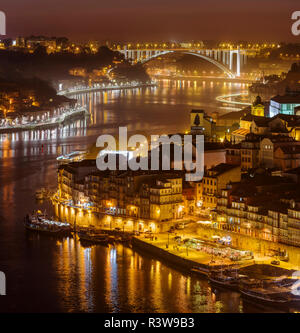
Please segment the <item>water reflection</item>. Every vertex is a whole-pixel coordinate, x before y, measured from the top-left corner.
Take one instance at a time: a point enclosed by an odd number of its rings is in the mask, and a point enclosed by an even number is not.
[[[52,188],[56,186],[57,174],[56,156],[75,150],[82,150],[94,143],[98,135],[105,132],[115,134],[119,125],[127,125],[131,132],[138,131],[157,133],[169,133],[186,130],[189,125],[189,113],[192,108],[203,108],[208,112],[214,112],[219,105],[214,98],[220,95],[240,92],[245,87],[200,80],[163,80],[158,87],[116,91],[96,92],[78,95],[79,102],[88,106],[89,116],[85,119],[79,119],[56,129],[13,133],[0,136],[0,269],[6,272],[9,280],[7,297],[0,299],[0,311],[18,312],[29,311],[52,311],[143,312],[225,312],[249,311],[242,304],[238,293],[214,291],[206,281],[193,276],[189,276],[148,256],[119,245],[115,247],[83,247],[78,239],[68,238],[58,240],[24,232],[22,221],[25,214],[41,206],[34,199],[35,190],[42,187]],[[42,208],[50,209],[46,204]]]
[[[66,238],[53,242],[56,248],[51,268],[55,271],[56,279],[56,285],[60,307],[63,311],[88,312],[100,312],[104,311],[115,312],[234,312],[240,312],[240,299],[238,294],[227,292],[214,292],[206,280],[187,275],[163,264],[155,259],[140,254],[129,248],[120,245],[106,247],[100,246],[83,247],[78,239]],[[36,243],[44,240],[36,235],[30,233],[31,242]]]

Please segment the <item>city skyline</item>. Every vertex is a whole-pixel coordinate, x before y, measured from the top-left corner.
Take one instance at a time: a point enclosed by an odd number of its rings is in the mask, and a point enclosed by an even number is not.
[[[208,314],[230,313],[241,319],[241,313],[300,313],[300,11],[299,0],[159,0],[139,0],[106,2],[99,0],[43,0],[2,0],[0,10],[0,294],[0,312],[5,319],[15,315],[36,313],[73,314],[95,313],[98,327],[135,329],[140,328],[199,328]]]
[[[12,37],[28,35],[64,36],[79,41],[92,39],[103,40],[168,40],[172,41],[185,40],[247,40],[251,41],[258,40],[269,40],[299,42],[299,37],[291,34],[291,26],[293,22],[291,18],[292,13],[298,9],[296,0],[278,1],[280,0],[248,1],[230,0],[226,1],[214,0],[206,3],[189,0],[183,3],[177,0],[173,1],[167,0],[162,2],[156,1],[147,1],[141,2],[134,0],[129,3],[124,4],[121,0],[117,0],[113,3],[107,3],[91,0],[84,1],[86,2],[63,0],[64,7],[60,6],[55,2],[46,0],[42,4],[36,0],[32,0],[22,3],[18,0],[3,0],[0,9],[6,13],[7,19],[7,36]]]

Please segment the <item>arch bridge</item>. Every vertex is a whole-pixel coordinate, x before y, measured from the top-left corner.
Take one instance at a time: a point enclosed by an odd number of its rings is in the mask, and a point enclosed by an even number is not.
[[[211,63],[223,71],[228,77],[233,78],[240,76],[242,66],[246,64],[247,60],[247,55],[246,50],[241,50],[240,48],[234,49],[166,49],[131,49],[124,46],[122,50],[117,50],[124,55],[125,59],[135,62],[145,63],[160,56],[173,53],[189,54],[203,59]],[[236,56],[235,65],[233,60],[234,56]]]

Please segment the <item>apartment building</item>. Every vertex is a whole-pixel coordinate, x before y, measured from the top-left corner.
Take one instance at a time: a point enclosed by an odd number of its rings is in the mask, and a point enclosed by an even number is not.
[[[255,178],[255,179],[229,184],[221,192],[221,196],[218,198],[216,210],[213,217],[219,228],[244,234],[252,237],[290,245],[300,246],[300,194],[295,183],[289,179],[282,177],[273,177],[264,175]]]
[[[241,167],[237,165],[233,165],[222,163],[216,166],[209,169],[205,170],[204,176],[201,182],[197,183],[197,202],[201,202],[201,206],[205,209],[214,209],[217,204],[217,198],[221,193],[221,189],[225,187],[228,182],[233,182],[240,181],[241,177]]]

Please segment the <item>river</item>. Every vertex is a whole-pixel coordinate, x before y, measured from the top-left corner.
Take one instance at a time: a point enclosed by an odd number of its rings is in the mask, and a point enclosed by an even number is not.
[[[95,142],[98,135],[105,133],[116,133],[119,126],[127,126],[129,132],[168,133],[183,131],[189,128],[189,113],[192,108],[203,108],[209,113],[219,110],[221,113],[229,111],[220,103],[215,100],[217,96],[245,91],[245,84],[206,80],[190,81],[174,81],[164,80],[159,82],[159,86],[118,91],[97,92],[75,96],[83,103],[87,104],[89,112],[88,119],[77,120],[59,129],[0,135],[0,271],[5,272],[7,283],[7,295],[0,298],[0,312],[211,312],[258,312],[262,310],[243,303],[238,293],[216,290],[204,279],[184,273],[147,255],[119,245],[106,247],[98,246],[82,247],[78,240],[71,238],[57,239],[25,232],[22,222],[26,213],[40,207],[34,198],[35,190],[42,187],[56,188],[57,169],[56,158],[59,154],[81,149],[85,149]]]

